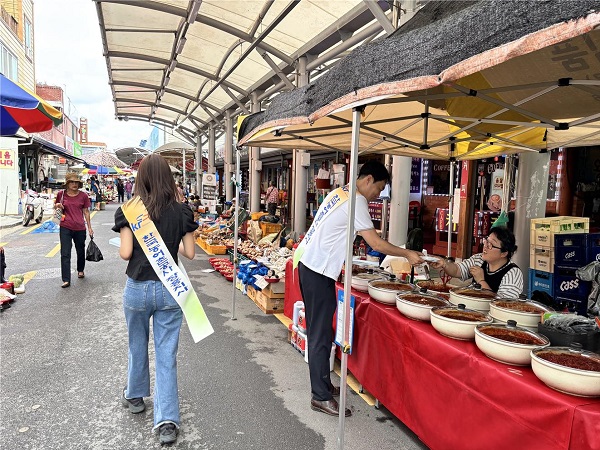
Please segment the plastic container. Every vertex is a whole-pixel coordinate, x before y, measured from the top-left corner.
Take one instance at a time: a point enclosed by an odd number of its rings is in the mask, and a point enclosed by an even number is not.
[[[307,329],[306,323],[305,310],[303,309],[302,308],[299,312],[298,319],[298,327],[299,331],[306,332],[306,327]]]
[[[585,266],[588,261],[588,234],[579,234],[559,234],[554,236],[555,256],[555,264],[560,266],[581,267]]]
[[[293,306],[293,324],[297,326],[299,317],[300,310],[304,308],[304,302],[302,301],[296,301]]]
[[[589,295],[591,286],[590,282],[579,280],[576,275],[576,268],[570,267],[555,266],[554,277],[554,294],[556,297],[563,296],[574,296],[583,297]]]

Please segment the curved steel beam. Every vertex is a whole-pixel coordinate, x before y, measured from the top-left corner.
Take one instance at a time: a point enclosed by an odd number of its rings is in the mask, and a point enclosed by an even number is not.
[[[112,101],[117,102],[126,102],[144,105],[149,106],[155,106],[155,101],[144,100],[134,99],[120,98],[116,98]],[[163,108],[170,111],[180,114],[184,114],[184,111],[168,105],[162,103],[156,108]],[[196,117],[193,118],[204,126],[208,125],[208,122]]]
[[[120,4],[152,10],[174,15],[186,19],[188,15],[187,9],[185,9],[149,0],[142,1],[136,0],[94,0],[97,4],[104,3],[111,3]],[[252,36],[223,22],[198,14],[196,21],[211,27],[215,28],[242,39],[250,43],[254,40]],[[293,63],[293,59],[281,51],[270,45],[263,42],[258,45],[265,50],[290,65]]]
[[[111,57],[138,60],[160,64],[169,67],[171,60],[169,59],[156,57],[154,56],[129,52],[111,51],[106,51],[105,55],[110,58]],[[220,79],[209,72],[196,68],[196,67],[178,62],[176,67],[204,77],[213,81],[217,81]],[[244,95],[248,95],[248,93],[242,88],[228,81],[225,80],[221,83],[228,87]]]

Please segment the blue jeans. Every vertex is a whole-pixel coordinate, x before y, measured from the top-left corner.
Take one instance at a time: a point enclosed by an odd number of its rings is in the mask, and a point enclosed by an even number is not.
[[[183,314],[181,309],[161,281],[137,281],[128,277],[124,291],[123,304],[129,339],[128,378],[125,398],[149,397],[150,393],[150,383],[148,349],[149,331],[149,322],[152,317],[156,361],[155,366],[154,410],[154,429],[166,422],[171,422],[179,426],[180,420],[177,378],[177,353]]]

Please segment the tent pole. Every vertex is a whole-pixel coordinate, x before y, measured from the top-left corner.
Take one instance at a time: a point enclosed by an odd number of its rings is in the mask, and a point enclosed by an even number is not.
[[[510,209],[511,195],[511,188],[513,183],[514,169],[514,163],[515,155],[507,155],[505,159],[504,179],[503,190],[503,197],[502,202],[501,211],[508,213]]]
[[[353,109],[351,150],[350,159],[350,185],[347,230],[347,243],[345,263],[344,286],[344,311],[342,329],[343,342],[341,357],[341,375],[340,390],[339,413],[339,421],[337,443],[337,450],[343,450],[344,444],[345,408],[346,403],[348,354],[346,352],[349,348],[349,336],[351,287],[354,231],[355,209],[357,188],[356,184],[358,160],[361,114],[364,110],[364,107],[358,107]]]
[[[185,193],[186,183],[186,150],[184,149],[182,150],[183,156],[183,163],[182,174],[183,174],[182,178],[183,182],[183,188]]]
[[[235,182],[235,211],[234,226],[233,271],[233,285],[232,308],[232,314],[231,319],[236,321],[235,313],[237,270],[238,265],[237,256],[238,241],[239,233],[238,235],[239,217],[239,197],[241,185],[240,162],[240,150],[236,148],[236,157]]]
[[[455,172],[455,167],[456,163],[454,155],[455,147],[455,143],[451,141],[450,148],[450,165],[449,188],[449,200],[448,223],[447,253],[447,257],[451,257],[452,232],[453,226],[452,220],[454,203],[454,196]],[[450,140],[454,142],[455,137],[451,137]]]

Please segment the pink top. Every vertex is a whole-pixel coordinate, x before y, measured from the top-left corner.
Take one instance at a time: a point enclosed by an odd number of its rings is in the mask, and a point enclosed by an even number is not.
[[[81,191],[75,196],[71,197],[63,191],[58,194],[56,201],[63,205],[63,213],[64,217],[59,226],[74,231],[86,231],[86,226],[83,212],[84,208],[89,208],[91,205],[90,199],[86,193]]]
[[[278,190],[276,187],[272,186],[267,190],[267,203],[278,203]]]

